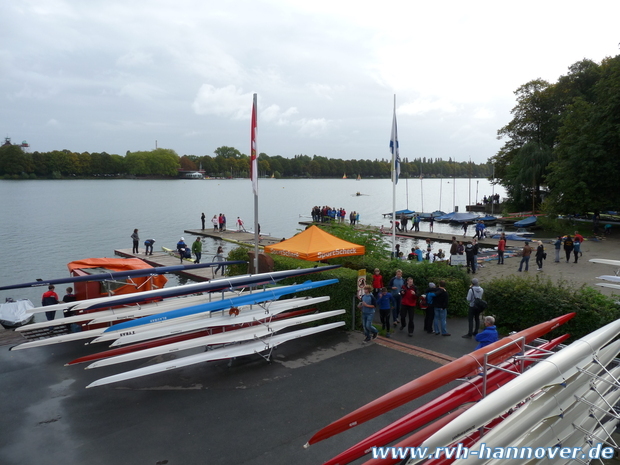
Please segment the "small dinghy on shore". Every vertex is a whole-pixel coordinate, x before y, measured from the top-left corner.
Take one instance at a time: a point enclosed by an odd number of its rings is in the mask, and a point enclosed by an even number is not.
[[[26,312],[26,311],[35,307],[29,299],[25,299],[16,301],[10,300],[0,305],[0,324],[6,329],[11,329],[28,324],[33,320],[34,314]]]

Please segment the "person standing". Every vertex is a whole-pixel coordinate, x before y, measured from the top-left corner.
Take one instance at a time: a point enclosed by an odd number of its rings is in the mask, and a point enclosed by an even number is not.
[[[364,332],[366,337],[364,342],[368,342],[372,339],[376,338],[378,334],[378,330],[371,324],[374,318],[376,304],[376,300],[371,293],[372,288],[369,284],[364,287],[364,293],[361,298],[361,308]]]
[[[139,240],[138,229],[134,229],[134,230],[131,236],[130,237],[132,238],[133,242],[133,246],[132,253],[138,254],[139,252],[138,247],[139,249]]]
[[[432,213],[430,214],[429,223],[429,231],[432,232],[433,232],[434,228],[434,217]]]
[[[201,215],[201,220],[202,230],[206,229],[205,228],[205,221],[206,217],[204,211]]]
[[[471,338],[478,333],[480,322],[479,317],[481,312],[476,305],[476,299],[482,299],[484,292],[483,288],[480,287],[478,279],[472,278],[471,285],[468,291],[466,299],[469,305],[468,314],[468,324],[469,329],[468,333],[462,336],[464,338]]]
[[[62,300],[65,303],[75,302],[77,300],[77,296],[73,292],[73,287],[67,287],[66,292]],[[71,323],[66,325],[67,330],[72,333],[79,332],[82,330],[81,325],[75,323]],[[63,311],[63,317],[68,318],[66,317],[74,316],[75,313],[66,307]]]
[[[191,248],[192,252],[196,257],[196,259],[194,262],[195,264],[199,264],[201,259],[202,245],[202,243],[199,237],[196,237],[196,239],[193,243]]]
[[[468,243],[466,247],[465,248],[466,262],[467,266],[467,273],[470,273],[470,270],[474,275],[476,271],[476,259],[474,253],[474,247],[472,243]]]
[[[218,219],[219,232],[222,232],[224,228],[223,224],[224,224],[223,216],[222,213],[220,213]]]
[[[407,324],[409,338],[413,336],[414,326],[414,313],[418,298],[418,292],[412,277],[408,277],[406,284],[402,287],[401,292],[402,299],[401,302],[401,316],[400,320],[401,330],[403,330]],[[408,318],[408,324],[406,323]]]
[[[476,350],[491,344],[499,340],[499,336],[495,325],[495,321],[494,317],[490,316],[484,316],[484,329],[480,333],[475,335],[475,340],[479,342],[475,349]]]
[[[583,236],[582,236],[577,232],[579,231],[575,231],[575,235],[573,237],[574,246],[573,250],[574,258],[574,263],[578,263],[578,259],[582,254],[580,248],[580,247],[584,240]]]
[[[219,246],[216,253],[213,258],[212,262],[221,262],[225,261],[224,254],[222,246]],[[220,265],[216,266],[218,267],[214,270],[213,276],[217,275],[217,272],[221,270],[221,275],[223,276],[225,272],[225,265]]]
[[[240,219],[240,217],[237,217],[237,232],[241,232],[242,231],[247,232],[245,229],[243,220]]]
[[[380,319],[382,324],[382,328],[386,333],[386,337],[390,338],[390,319],[392,310],[394,306],[394,299],[391,293],[387,289],[386,287],[382,287],[379,292],[377,298],[377,305],[379,309],[380,315]]]
[[[447,337],[452,336],[447,330],[447,311],[449,300],[449,295],[445,287],[445,281],[441,280],[438,287],[435,290],[433,299],[434,307],[434,318],[433,323],[435,336],[440,334]]]
[[[150,238],[151,239],[147,239],[144,243],[145,247],[145,255],[153,255],[153,245],[156,241],[154,239]]]
[[[467,230],[469,225],[467,221],[465,221],[462,226],[463,232],[464,230],[463,237],[466,237],[467,233]]]
[[[518,271],[521,272],[523,267],[524,264],[526,273],[529,269],[529,261],[532,251],[528,241],[526,241],[522,250],[522,257]]]
[[[504,254],[506,245],[506,241],[505,234],[501,232],[500,238],[498,242],[498,265],[503,265],[504,263]]]
[[[211,221],[213,225],[213,232],[218,232],[219,226],[219,221],[217,215],[214,215]]]
[[[186,243],[184,241],[184,237],[181,237],[179,242],[178,242],[176,247],[179,254],[180,260],[180,262],[182,265],[185,254],[185,251],[187,247]]]
[[[55,286],[49,284],[48,289],[42,296],[42,300],[41,305],[46,306],[55,305],[59,303],[58,296],[55,291]],[[46,311],[45,314],[48,322],[54,320],[56,311]]]
[[[566,257],[567,264],[570,260],[571,254],[574,248],[574,244],[572,239],[570,235],[567,235],[564,239],[563,241],[564,245],[564,249]]]
[[[394,323],[394,327],[398,326],[401,307],[401,296],[400,292],[405,283],[405,282],[402,276],[402,270],[397,269],[395,275],[389,282],[388,287],[394,299],[393,318]]]
[[[535,256],[537,267],[537,271],[543,271],[543,261],[545,258],[544,246],[542,242],[543,241],[538,241],[538,244]]]
[[[434,295],[435,297],[436,285],[431,282],[428,286],[426,293],[426,304],[424,324],[424,331],[430,334],[434,333],[433,332],[433,323],[435,316]]]
[[[562,246],[562,237],[558,236],[554,244],[555,252],[555,263],[559,263],[560,261],[560,253]]]
[[[372,282],[373,291],[373,295],[374,295],[376,299],[378,294],[384,286],[382,274],[381,276],[380,271],[377,267],[374,270]]]

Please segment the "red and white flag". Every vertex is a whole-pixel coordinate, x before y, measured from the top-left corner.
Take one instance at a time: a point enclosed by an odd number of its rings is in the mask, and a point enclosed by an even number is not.
[[[251,147],[250,168],[253,191],[255,195],[258,195],[258,186],[257,149],[257,94],[253,94],[253,101],[251,123]]]

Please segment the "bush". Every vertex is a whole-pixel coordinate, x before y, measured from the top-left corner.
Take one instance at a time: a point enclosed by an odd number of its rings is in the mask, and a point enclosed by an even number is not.
[[[620,317],[620,307],[615,299],[601,294],[594,289],[584,286],[575,288],[563,281],[554,284],[550,279],[537,275],[533,277],[511,276],[505,278],[492,280],[485,285],[485,299],[489,305],[485,314],[496,315],[498,330],[503,333],[522,330],[535,324],[572,312],[578,313],[568,324],[562,326],[544,338],[555,337],[565,333],[571,333],[571,340],[576,340]]]
[[[553,338],[565,333],[571,333],[571,340],[576,340],[620,317],[620,306],[614,298],[603,295],[596,290],[586,286],[576,288],[564,281],[556,283],[538,275],[534,277],[513,276],[493,279],[485,284],[485,300],[489,303],[485,313],[496,317],[498,329],[503,334],[522,330],[534,325],[571,312],[577,312],[576,317],[544,338]],[[467,315],[468,309],[466,297],[470,284],[470,277],[460,267],[451,267],[446,262],[428,263],[382,259],[364,256],[355,265],[355,269],[343,267],[314,274],[306,277],[291,278],[278,283],[284,285],[297,283],[310,279],[314,281],[336,278],[341,282],[332,286],[305,291],[303,295],[319,296],[330,295],[330,301],[316,305],[320,311],[343,309],[347,311],[345,315],[333,320],[345,320],[347,330],[352,326],[352,310],[356,311],[355,323],[356,329],[361,329],[361,316],[355,305],[358,269],[365,269],[367,283],[372,285],[372,273],[375,268],[379,268],[386,287],[398,268],[402,269],[404,278],[412,277],[420,293],[425,293],[430,281],[438,285],[440,280],[444,280],[450,296],[448,309],[449,315],[463,317]],[[315,267],[317,263],[281,256],[273,256],[276,271]],[[248,260],[247,248],[240,247],[230,251],[228,260]],[[229,267],[231,276],[247,273],[246,265]]]

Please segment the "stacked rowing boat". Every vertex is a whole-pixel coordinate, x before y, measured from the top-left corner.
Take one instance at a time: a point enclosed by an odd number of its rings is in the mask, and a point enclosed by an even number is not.
[[[312,308],[304,308],[329,300],[329,297],[295,297],[277,300],[282,297],[337,283],[337,278],[239,293],[223,292],[219,299],[201,292],[270,284],[289,277],[300,276],[337,267],[336,266],[278,272],[223,279],[147,292],[132,296],[116,296],[31,309],[32,313],[69,309],[74,316],[33,324],[20,330],[34,332],[43,328],[67,326],[79,323],[86,330],[28,341],[10,349],[17,350],[77,340],[90,340],[89,344],[111,342],[112,349],[73,360],[69,365],[90,362],[89,368],[114,365],[126,362],[173,354],[178,356],[171,360],[107,377],[91,383],[88,387],[98,386],[213,360],[227,359],[257,353],[269,360],[273,348],[287,341],[308,336],[344,325],[342,321],[294,330],[289,330],[294,327],[342,315],[345,310],[337,310],[318,313]],[[150,303],[106,310],[106,308],[143,302],[151,297],[159,301]]]
[[[500,365],[487,371],[485,376],[475,376],[456,388],[421,407],[343,452],[325,463],[332,465],[349,463],[369,453],[376,447],[383,447],[404,436],[394,447],[400,448],[370,460],[364,464],[396,464],[407,458],[409,463],[450,463],[455,460],[459,445],[469,448],[469,456],[459,456],[459,461],[497,464],[506,458],[506,447],[529,447],[532,455],[540,447],[538,456],[520,458],[518,463],[568,463],[565,452],[560,456],[563,447],[582,448],[578,458],[583,463],[589,462],[591,450],[598,453],[620,419],[613,408],[620,398],[620,368],[615,359],[620,350],[620,341],[610,343],[620,332],[620,319],[600,329],[551,355],[547,352],[534,366],[519,374],[547,351],[556,347],[563,338],[551,341],[510,362],[505,360],[519,351],[513,339],[499,341],[437,369],[379,398],[321,429],[309,441],[306,447],[354,427],[408,402],[478,368]],[[569,320],[575,314],[570,314],[516,334],[528,342]],[[411,459],[411,447],[420,447],[419,452],[427,451],[423,458]],[[446,447],[447,454],[429,456],[441,447]],[[510,449],[512,453],[527,453],[528,449]]]

